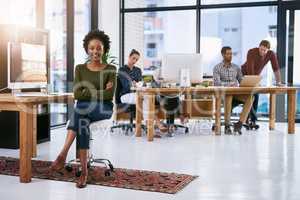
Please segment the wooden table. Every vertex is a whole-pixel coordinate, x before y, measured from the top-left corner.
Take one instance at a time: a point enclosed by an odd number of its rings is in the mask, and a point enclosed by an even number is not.
[[[142,110],[143,112],[142,105],[143,97],[146,96],[149,100],[149,113],[147,123],[147,135],[148,141],[153,141],[154,131],[155,95],[165,94],[186,94],[186,96],[190,97],[194,94],[203,94],[212,95],[215,100],[215,134],[220,136],[221,132],[221,102],[222,98],[226,95],[251,94],[259,93],[270,94],[270,98],[269,100],[270,104],[269,115],[269,127],[271,130],[275,128],[276,96],[278,94],[287,94],[288,98],[288,133],[292,135],[295,131],[296,100],[297,87],[231,87],[216,87],[213,86],[209,87],[201,87],[179,88],[134,88],[137,94],[136,105],[136,137],[141,137]]]
[[[0,94],[0,111],[15,111],[19,112],[19,121],[20,131],[19,135],[20,139],[20,182],[25,183],[31,182],[31,158],[36,156],[36,136],[37,106],[38,104],[59,103],[66,103],[71,100],[73,101],[73,93],[66,93],[64,94],[50,95],[44,96],[24,97],[20,97],[14,96],[10,94]]]

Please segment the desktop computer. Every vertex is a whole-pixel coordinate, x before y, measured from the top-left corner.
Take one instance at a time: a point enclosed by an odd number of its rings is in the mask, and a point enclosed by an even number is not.
[[[160,76],[163,80],[163,82],[174,83],[180,83],[184,82],[188,85],[184,85],[187,86],[189,85],[185,82],[197,83],[201,83],[203,79],[202,60],[202,55],[200,54],[166,54],[165,56],[164,54],[162,61],[161,74]]]
[[[27,89],[38,88],[38,89],[47,87],[47,49],[46,45],[43,45],[30,43],[8,42],[7,47],[7,73],[8,71],[7,78],[8,82],[7,85],[9,89],[14,90]]]
[[[48,40],[49,42],[49,33],[47,30],[13,25],[0,25],[0,59],[2,64],[0,66],[0,88],[10,88],[5,90],[1,90],[1,93],[7,93],[11,90],[38,91],[41,87],[45,87],[47,84],[48,78],[47,74],[50,62]],[[11,111],[0,111],[0,148],[8,148],[15,149],[19,148],[19,112]],[[49,105],[39,105],[37,116],[37,143],[45,142],[50,140],[50,118]]]

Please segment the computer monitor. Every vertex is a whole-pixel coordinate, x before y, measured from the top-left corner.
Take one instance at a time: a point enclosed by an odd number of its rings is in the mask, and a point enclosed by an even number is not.
[[[43,88],[47,87],[47,50],[46,52],[47,46],[43,45],[24,43],[12,42],[8,42],[8,88],[13,89],[38,88]]]
[[[166,54],[165,56],[164,54],[162,61],[161,74],[161,78],[162,78],[164,82],[177,83],[179,83],[180,79],[180,70],[183,69],[189,69],[191,83],[198,83],[202,82],[203,78],[202,61],[202,55],[200,54]]]

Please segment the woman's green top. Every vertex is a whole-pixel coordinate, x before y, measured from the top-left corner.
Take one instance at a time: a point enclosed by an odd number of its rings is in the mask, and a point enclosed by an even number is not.
[[[73,86],[74,97],[76,100],[89,101],[113,101],[114,92],[116,87],[116,67],[112,65],[107,65],[103,70],[97,71],[92,71],[87,68],[87,64],[80,64],[76,66],[75,71],[74,85]],[[106,84],[111,81],[113,83],[113,87],[109,90],[106,90]]]

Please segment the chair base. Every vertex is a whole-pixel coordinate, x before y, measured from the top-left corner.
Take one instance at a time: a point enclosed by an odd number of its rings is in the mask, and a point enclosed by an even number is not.
[[[122,131],[125,131],[125,135],[130,135],[128,134],[130,130],[131,133],[134,131],[132,130],[136,128],[136,124],[124,123],[126,124],[118,124],[111,127],[110,131],[113,133],[114,131],[114,129],[120,129],[121,127]],[[146,133],[146,126],[142,124],[141,125],[142,131],[143,129]]]
[[[245,123],[244,125],[243,123],[243,127],[247,128],[245,129],[248,130],[257,130],[259,127],[259,125],[253,125]],[[213,124],[212,129],[212,131],[215,131],[216,126],[214,125],[216,124]],[[225,126],[225,123],[223,122],[221,122],[221,126]],[[232,127],[235,125],[232,123],[230,123],[229,126]]]
[[[104,176],[111,176],[114,171],[114,167],[110,161],[111,160],[100,158],[93,158],[92,154],[88,159],[88,160],[87,164],[89,169],[92,165],[94,163],[104,164],[106,168],[105,173],[104,171]],[[72,163],[73,164],[80,164],[80,159],[74,159],[72,160],[71,160],[65,165],[65,169],[69,172],[73,171]],[[76,177],[80,177],[82,171],[80,166],[79,168],[75,173]]]
[[[175,131],[178,131],[176,130],[180,128],[184,129],[186,135],[187,134],[189,133],[189,128],[186,126],[179,124],[167,124],[168,132],[167,136],[171,137],[173,136],[173,132],[172,127],[174,127]]]

